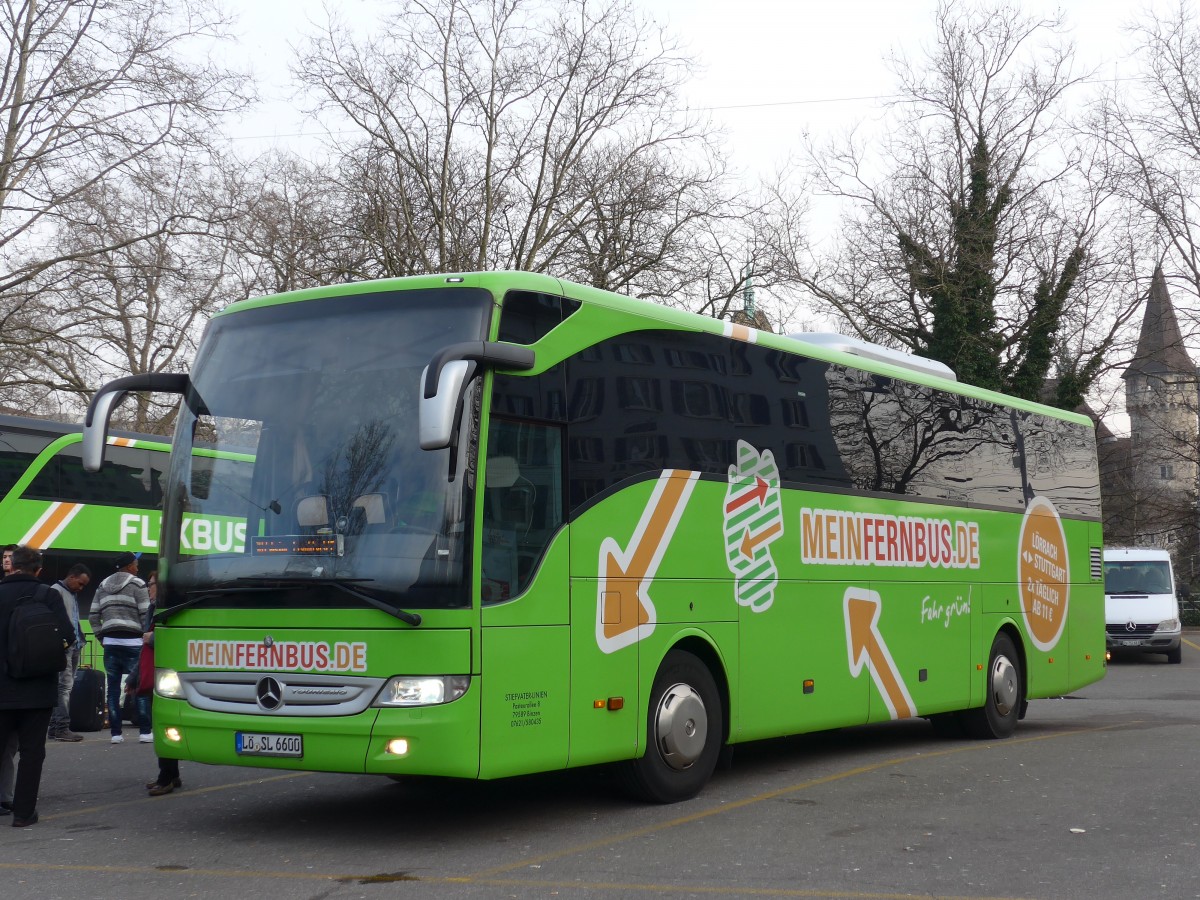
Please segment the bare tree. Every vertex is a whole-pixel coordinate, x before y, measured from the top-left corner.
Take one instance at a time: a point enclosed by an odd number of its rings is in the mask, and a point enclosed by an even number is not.
[[[50,268],[37,281],[37,316],[27,316],[11,335],[31,363],[21,379],[12,378],[5,390],[21,388],[54,397],[59,413],[83,408],[97,384],[122,374],[175,370],[191,361],[203,322],[228,298],[233,260],[226,230],[230,218],[210,180],[196,177],[190,160],[173,156],[156,159],[141,157],[138,168],[124,179],[98,185],[73,199],[82,224],[59,234],[47,250],[75,262]],[[174,403],[139,394],[134,402],[124,404],[118,415],[123,426],[140,431],[165,434],[173,424]]]
[[[1118,190],[1142,212],[1143,238],[1149,250],[1170,258],[1167,267],[1181,272],[1187,278],[1192,296],[1200,296],[1200,31],[1191,2],[1180,2],[1170,15],[1161,16],[1150,10],[1131,29],[1139,44],[1137,54],[1142,77],[1121,84],[1098,103],[1092,120],[1093,132],[1111,153],[1118,176]]]
[[[245,81],[194,53],[194,42],[219,37],[225,21],[209,0],[21,0],[0,8],[0,28],[7,39],[7,52],[0,78],[0,369],[5,397],[50,400],[43,391],[48,386],[77,391],[77,377],[90,363],[61,361],[37,384],[12,379],[17,372],[28,374],[29,349],[19,345],[75,305],[73,298],[49,290],[80,277],[74,269],[128,250],[142,240],[159,240],[173,229],[171,213],[139,217],[140,231],[123,226],[104,233],[104,218],[94,218],[110,198],[137,189],[148,159],[155,155],[184,160],[205,144],[219,117],[245,102]],[[72,306],[48,308],[41,303],[52,295]],[[82,319],[91,314],[75,309]]]
[[[312,287],[376,275],[358,217],[362,195],[357,186],[348,194],[345,185],[346,180],[316,161],[305,160],[293,154],[274,152],[249,162],[231,158],[220,164],[220,191],[230,215],[226,232],[234,259],[235,274],[228,300]]]
[[[1108,198],[1105,169],[1067,123],[1063,100],[1080,83],[1071,47],[1055,40],[1061,22],[1028,17],[1007,3],[975,10],[947,1],[936,11],[936,42],[925,58],[915,61],[902,56],[892,59],[899,81],[898,99],[890,106],[889,132],[868,143],[857,136],[809,152],[820,189],[841,201],[846,212],[836,248],[821,258],[796,257],[796,273],[820,302],[826,303],[863,337],[905,347],[948,363],[967,381],[1033,398],[1040,397],[1048,374],[1060,374],[1058,404],[1074,407],[1101,369],[1119,329],[1119,293],[1095,252],[1108,220],[1100,212]]]
[[[348,119],[363,136],[344,154],[339,171],[347,197],[361,187],[355,214],[378,275],[498,268],[549,271],[606,288],[659,299],[687,294],[705,277],[695,266],[697,250],[735,214],[724,161],[706,122],[683,111],[678,91],[691,66],[668,36],[637,14],[629,0],[399,0],[371,37],[362,38],[334,20],[307,48],[297,75],[320,99],[320,110]]]

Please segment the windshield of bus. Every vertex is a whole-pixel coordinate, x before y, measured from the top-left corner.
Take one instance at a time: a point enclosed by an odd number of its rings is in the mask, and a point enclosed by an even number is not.
[[[1105,593],[1110,595],[1123,594],[1172,594],[1174,590],[1172,585],[1169,564],[1164,560],[1141,561],[1108,561],[1104,562]]]
[[[167,560],[163,605],[333,606],[448,607],[468,604],[465,529],[469,504],[465,447],[423,452],[418,445],[417,412],[421,372],[436,352],[451,343],[483,339],[492,299],[484,290],[461,288],[378,293],[266,305],[217,317],[209,325],[192,371],[192,392],[184,399],[174,447],[164,519],[162,556]],[[191,449],[198,444],[254,459],[250,483],[231,481],[221,458]],[[470,391],[463,406],[471,416],[474,405]]]

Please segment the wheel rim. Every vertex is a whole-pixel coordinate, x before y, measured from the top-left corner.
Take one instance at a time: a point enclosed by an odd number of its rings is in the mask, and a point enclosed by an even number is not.
[[[1017,669],[1005,655],[999,655],[994,661],[991,672],[991,691],[996,710],[1001,716],[1008,717],[1016,707],[1019,696],[1019,690]]]
[[[664,762],[674,770],[683,770],[694,764],[702,754],[707,740],[708,722],[707,712],[702,698],[691,686],[681,683],[672,686],[664,692],[655,714],[655,732],[656,742]]]

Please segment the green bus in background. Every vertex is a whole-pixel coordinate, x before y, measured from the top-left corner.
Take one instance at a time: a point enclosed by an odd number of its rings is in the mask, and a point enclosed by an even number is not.
[[[726,744],[899,718],[928,717],[938,731],[1001,739],[1012,732],[1031,698],[1060,695],[1104,676],[1105,664],[1099,485],[1093,429],[1088,418],[960,384],[940,365],[844,338],[778,336],[530,273],[421,276],[308,290],[236,303],[210,321],[191,373],[130,376],[105,385],[89,407],[84,464],[99,465],[109,413],[125,391],[175,391],[182,401],[164,494],[155,710],[156,752],[199,762],[341,772],[488,778],[617,762],[631,788],[652,801],[681,801],[700,792]],[[254,455],[248,490],[231,490],[192,451],[196,440]],[[210,520],[222,547],[194,554],[194,518]],[[245,523],[245,541],[233,540],[230,523]]]
[[[27,544],[43,551],[42,581],[52,582],[63,577],[72,564],[83,562],[93,571],[92,581],[80,596],[81,628],[90,639],[87,615],[96,585],[113,570],[113,559],[122,551],[141,552],[141,573],[146,576],[156,565],[165,475],[168,468],[169,446],[162,437],[117,431],[108,437],[107,461],[99,472],[84,471],[81,452],[83,426],[0,414],[0,544]],[[218,453],[199,447],[194,452],[214,459],[212,466],[219,467],[222,482],[245,495],[249,489],[250,459],[243,454]],[[216,549],[216,539],[226,533],[224,524],[191,522],[184,540],[197,545],[195,553]],[[102,656],[92,640],[87,640],[81,663],[102,669]]]
[[[43,551],[43,581],[58,581],[74,563],[82,562],[90,567],[94,578],[80,596],[81,625],[90,639],[87,612],[97,583],[113,571],[113,558],[124,549],[143,553],[142,567],[147,574],[154,566],[162,501],[162,482],[166,475],[169,446],[161,437],[115,432],[109,439],[108,458],[101,472],[84,472],[81,456],[82,426],[7,415],[0,417],[0,544],[27,544]],[[81,663],[102,669],[102,656],[92,640],[86,641]]]

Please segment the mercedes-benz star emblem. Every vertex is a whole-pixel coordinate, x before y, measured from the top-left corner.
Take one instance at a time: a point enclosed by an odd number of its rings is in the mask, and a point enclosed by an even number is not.
[[[258,680],[256,687],[256,696],[259,707],[267,711],[275,711],[283,704],[283,686],[276,678],[268,676]]]
[[[1132,621],[1128,621],[1125,626],[1127,631],[1131,633],[1137,631],[1137,625]]]

